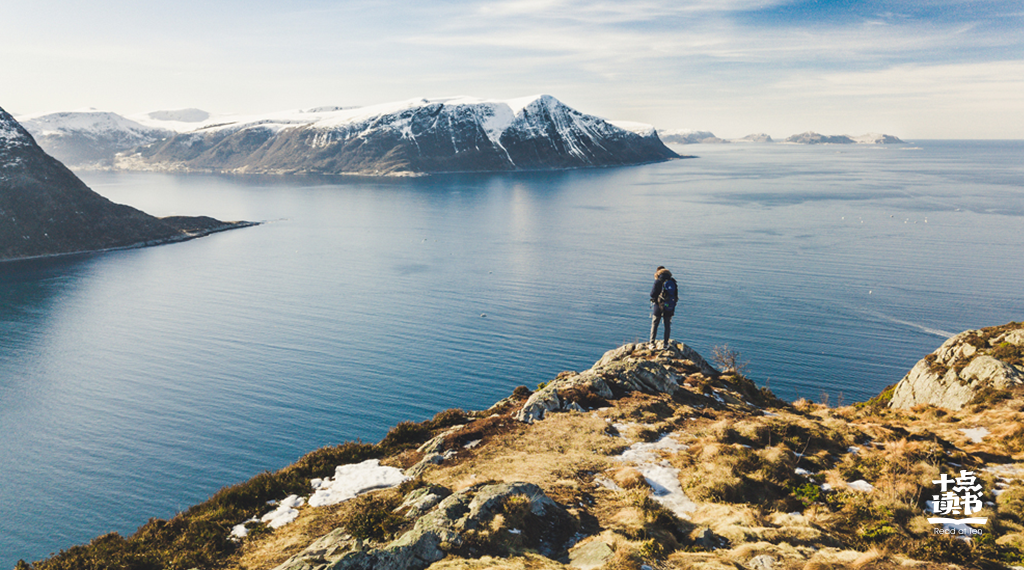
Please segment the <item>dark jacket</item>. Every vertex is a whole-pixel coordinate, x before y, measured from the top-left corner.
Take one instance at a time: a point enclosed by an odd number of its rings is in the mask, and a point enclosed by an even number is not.
[[[663,285],[667,280],[672,278],[671,272],[667,269],[663,268],[656,273],[656,278],[650,294],[651,301],[653,304],[654,315],[659,315],[663,313],[663,308],[659,302],[659,298],[661,294]],[[667,311],[666,314],[671,315],[675,310]]]

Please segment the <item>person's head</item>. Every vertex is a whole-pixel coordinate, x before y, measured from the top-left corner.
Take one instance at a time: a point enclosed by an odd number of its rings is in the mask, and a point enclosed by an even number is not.
[[[656,268],[655,275],[656,275],[660,272],[666,268],[663,266],[659,266]]]

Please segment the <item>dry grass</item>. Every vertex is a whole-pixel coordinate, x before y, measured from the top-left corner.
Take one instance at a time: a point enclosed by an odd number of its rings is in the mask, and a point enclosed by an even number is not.
[[[609,456],[621,451],[624,441],[604,433],[607,425],[604,420],[591,414],[566,413],[552,415],[543,421],[528,425],[520,425],[515,429],[493,435],[490,441],[466,454],[466,458],[453,465],[443,464],[426,472],[425,480],[448,487],[456,491],[481,481],[490,480],[508,482],[521,481],[534,483],[547,490],[569,480],[585,484],[591,481],[593,475],[611,467]]]
[[[565,570],[565,566],[548,558],[535,554],[528,553],[523,555],[507,558],[484,556],[478,559],[468,559],[450,556],[429,566],[426,570]]]

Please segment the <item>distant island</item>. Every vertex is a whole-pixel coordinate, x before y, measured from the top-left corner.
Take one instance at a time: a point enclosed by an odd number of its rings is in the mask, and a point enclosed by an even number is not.
[[[790,136],[780,141],[776,141],[766,133],[757,133],[748,135],[739,139],[721,139],[709,131],[687,130],[662,130],[658,132],[665,143],[688,144],[759,143],[818,144],[867,144],[871,145],[884,144],[906,144],[904,141],[893,135],[870,133],[858,136],[840,135],[824,135],[813,132],[807,132]]]
[[[0,108],[0,262],[28,258],[120,248],[146,246],[185,240],[225,230],[253,225],[247,222],[223,222],[207,217],[188,217],[178,216],[157,218],[131,207],[114,203],[94,192],[60,162],[44,152],[25,129],[7,112]]]
[[[131,119],[113,113],[94,111],[58,113],[28,118],[25,126],[39,138],[41,146],[79,166],[152,171],[280,174],[349,174],[375,176],[404,176],[451,172],[508,172],[634,165],[681,158],[661,142],[652,126],[609,121],[574,110],[547,94],[496,102],[465,97],[411,100],[359,108],[323,107],[248,117],[211,117],[201,110],[162,111]]]
[[[957,334],[921,361],[907,377],[870,401],[835,407],[802,399],[788,404],[744,376],[737,354],[722,346],[713,350],[715,367],[687,345],[678,342],[628,344],[608,351],[587,370],[564,372],[532,389],[523,385],[485,411],[444,410],[425,422],[400,422],[378,443],[351,442],[314,450],[291,465],[224,489],[168,520],[151,519],[129,538],[111,533],[33,564],[19,563],[17,570],[231,568],[290,570],[634,570],[672,568],[773,570],[1006,568],[1020,564],[1024,552],[1024,322]],[[941,400],[948,382],[961,383],[954,400]],[[940,398],[929,403],[900,394]]]

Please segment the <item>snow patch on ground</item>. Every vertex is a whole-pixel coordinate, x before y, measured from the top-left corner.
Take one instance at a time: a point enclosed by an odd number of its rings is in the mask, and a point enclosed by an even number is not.
[[[673,453],[685,450],[688,446],[682,445],[669,434],[654,442],[639,442],[632,445],[615,459],[633,464],[642,475],[653,490],[653,498],[681,518],[688,518],[690,513],[696,509],[696,504],[686,496],[679,481],[679,470],[662,458],[662,453],[667,452]]]
[[[958,431],[962,432],[973,443],[981,443],[984,437],[990,434],[989,430],[984,427],[979,427],[975,428],[960,428]]]
[[[408,480],[401,470],[393,467],[381,466],[376,458],[356,464],[337,466],[334,478],[321,479],[314,479],[312,483],[315,491],[309,500],[309,505],[316,507],[333,505],[370,491],[396,486]]]
[[[862,479],[847,483],[847,486],[851,489],[858,491],[865,492],[869,492],[874,490],[874,486]]]
[[[305,503],[305,499],[295,495],[291,495],[279,502],[276,509],[262,516],[260,521],[275,529],[285,525],[295,520],[299,515],[298,507],[300,507]]]

